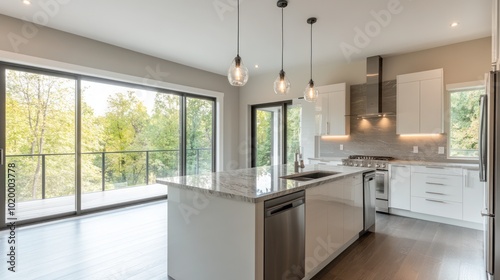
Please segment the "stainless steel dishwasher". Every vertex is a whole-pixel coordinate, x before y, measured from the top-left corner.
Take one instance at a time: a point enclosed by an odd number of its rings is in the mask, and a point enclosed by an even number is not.
[[[301,191],[273,199],[264,202],[265,211],[264,232],[265,230],[264,243],[264,280],[285,279],[302,279],[305,275],[305,216],[304,212],[305,208],[305,191]]]
[[[363,188],[364,222],[364,232],[367,232],[371,227],[375,225],[376,205],[376,180],[375,182],[376,173],[374,172],[363,173]]]

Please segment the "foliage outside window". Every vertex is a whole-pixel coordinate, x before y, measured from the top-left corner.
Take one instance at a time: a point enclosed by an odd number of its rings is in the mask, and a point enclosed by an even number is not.
[[[484,94],[484,88],[459,89],[450,92],[450,122],[449,145],[449,158],[469,158],[473,159],[478,157],[478,149],[479,129],[480,121],[479,117],[480,111],[479,105],[480,95]]]

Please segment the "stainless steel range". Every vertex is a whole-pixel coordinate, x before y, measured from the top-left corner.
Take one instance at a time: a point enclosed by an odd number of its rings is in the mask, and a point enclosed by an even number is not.
[[[388,167],[389,161],[395,159],[391,157],[379,156],[370,156],[356,155],[352,155],[347,159],[343,159],[342,164],[346,166],[375,168],[376,172],[376,205],[376,211],[380,212],[389,213],[389,184]]]

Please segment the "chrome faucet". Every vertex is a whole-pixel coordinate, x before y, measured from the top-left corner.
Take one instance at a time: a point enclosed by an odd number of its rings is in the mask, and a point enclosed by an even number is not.
[[[299,172],[299,166],[301,169],[305,168],[304,162],[302,156],[302,154],[298,152],[296,152],[295,155],[294,168],[294,172]]]

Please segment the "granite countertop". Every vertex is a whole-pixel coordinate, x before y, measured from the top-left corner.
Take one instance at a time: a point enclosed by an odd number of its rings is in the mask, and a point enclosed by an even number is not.
[[[177,177],[158,178],[157,183],[164,184],[190,190],[198,191],[208,195],[213,195],[226,198],[253,203],[259,202],[316,186],[341,179],[353,175],[365,173],[374,169],[367,168],[340,166],[312,165],[308,165],[302,170],[299,173],[319,170],[341,172],[338,174],[318,179],[303,182],[281,178],[279,177],[295,174],[293,165],[288,165],[283,165],[269,166],[211,173],[200,175],[193,175]]]
[[[344,157],[322,157],[318,158],[307,158],[310,160],[316,160],[328,162],[331,161],[343,161],[341,160],[346,158]]]
[[[402,164],[411,165],[432,166],[453,167],[468,169],[478,170],[479,168],[479,164],[477,163],[459,163],[441,162],[437,162],[417,161],[393,160],[389,162],[391,163],[389,164]]]

